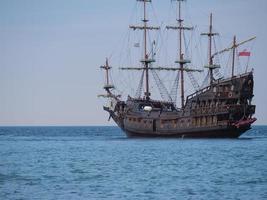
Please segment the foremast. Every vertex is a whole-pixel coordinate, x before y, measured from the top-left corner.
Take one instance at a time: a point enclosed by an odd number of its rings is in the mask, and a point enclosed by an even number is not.
[[[111,84],[110,77],[110,69],[113,68],[109,65],[108,58],[106,58],[106,62],[105,65],[100,66],[100,70],[101,69],[105,70],[105,83],[103,88],[105,89],[106,93],[106,94],[97,95],[99,96],[97,97],[112,98],[116,100],[119,101],[119,99],[118,99],[120,96],[121,95],[117,95],[113,94],[111,90],[115,88],[113,84]]]
[[[106,74],[106,84],[104,85],[104,89],[108,92],[109,92],[111,91],[109,90],[114,88],[114,85],[110,84],[109,71],[112,67],[110,65],[109,67],[108,58],[106,58],[106,64],[102,66],[100,66],[100,68],[105,70]]]

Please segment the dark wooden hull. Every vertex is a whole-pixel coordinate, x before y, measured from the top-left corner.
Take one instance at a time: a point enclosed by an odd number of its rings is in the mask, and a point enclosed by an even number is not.
[[[137,132],[125,130],[123,130],[129,138],[144,138],[142,137],[150,138],[237,138],[245,132],[250,129],[250,125],[249,127],[245,127],[237,129],[238,128],[232,128],[214,129],[210,129],[206,130],[202,129],[192,131],[171,133],[154,133]]]

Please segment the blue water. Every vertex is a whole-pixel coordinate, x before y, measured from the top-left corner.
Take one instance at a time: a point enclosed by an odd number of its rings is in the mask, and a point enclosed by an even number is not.
[[[256,126],[239,139],[128,139],[117,127],[32,127],[0,128],[0,200],[28,199],[48,200],[61,199],[134,199],[138,200],[143,199],[243,199],[267,199],[267,126]]]

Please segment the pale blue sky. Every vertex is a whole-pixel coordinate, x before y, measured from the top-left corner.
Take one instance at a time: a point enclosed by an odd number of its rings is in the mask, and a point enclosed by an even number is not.
[[[102,74],[98,68],[103,63],[106,56],[110,56],[116,47],[117,43],[126,31],[136,0],[103,0],[99,1],[87,0],[0,0],[0,125],[99,125],[114,124],[107,121],[107,115],[102,109],[102,102],[96,97],[102,90]],[[190,13],[191,19],[194,24],[207,25],[207,18],[210,12],[214,13],[216,21],[216,29],[229,38],[234,34],[243,39],[256,35],[257,39],[253,49],[253,55],[251,63],[255,70],[255,95],[254,102],[257,106],[256,110],[257,124],[267,124],[267,77],[266,55],[267,43],[267,0],[187,0],[187,8]],[[154,7],[160,20],[168,17],[169,0],[154,0]]]

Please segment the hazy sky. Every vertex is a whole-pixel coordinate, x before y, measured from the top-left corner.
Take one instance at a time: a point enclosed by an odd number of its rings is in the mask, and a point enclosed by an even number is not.
[[[99,125],[114,124],[107,121],[108,116],[102,109],[102,102],[97,98],[97,94],[101,93],[103,81],[102,74],[98,67],[104,63],[105,57],[111,54],[115,46],[127,29],[135,0],[44,0],[0,0],[0,125]],[[191,14],[191,21],[198,23],[207,24],[207,19],[209,12],[213,12],[216,17],[216,26],[218,31],[228,36],[234,34],[243,39],[256,35],[257,40],[253,49],[253,55],[251,63],[255,70],[255,97],[253,102],[257,105],[256,112],[257,124],[267,124],[267,37],[267,0],[187,0],[187,6]],[[159,17],[166,17],[171,0],[154,0],[154,9],[159,13]]]

